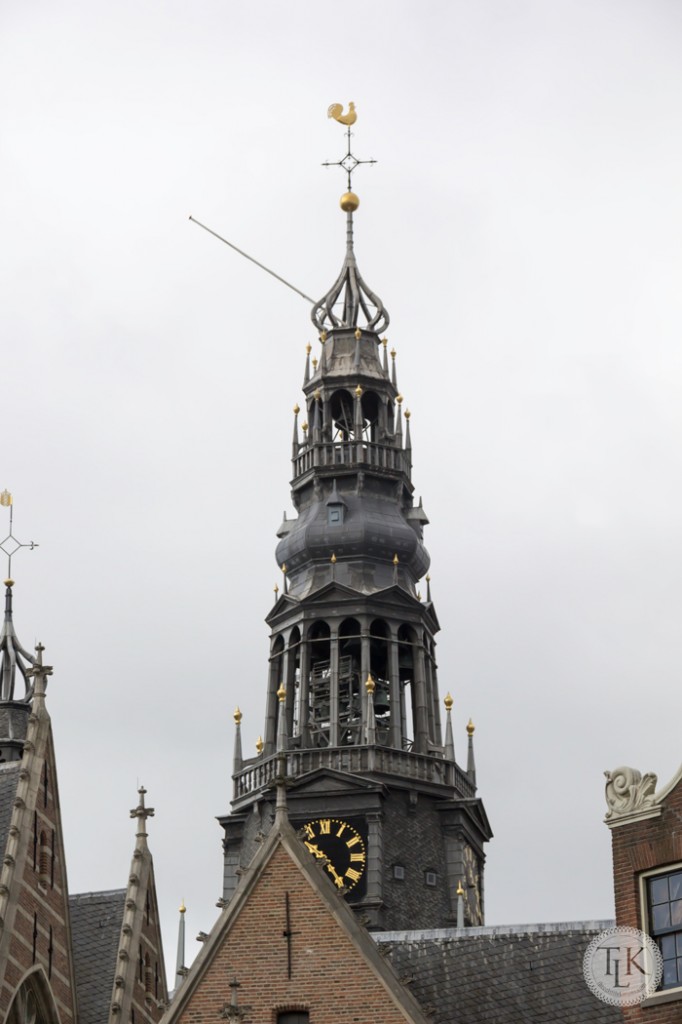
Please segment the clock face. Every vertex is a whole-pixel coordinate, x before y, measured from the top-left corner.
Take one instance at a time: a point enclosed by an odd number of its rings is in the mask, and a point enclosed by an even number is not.
[[[480,897],[480,881],[478,861],[476,856],[471,847],[467,845],[464,849],[463,854],[466,884],[466,892],[465,897],[468,918],[473,925],[481,925],[483,918]]]
[[[336,818],[321,818],[308,821],[299,831],[302,841],[312,856],[324,863],[325,870],[329,873],[335,885],[340,889],[352,890],[363,880],[366,868],[367,854],[364,840],[358,829],[347,821]]]

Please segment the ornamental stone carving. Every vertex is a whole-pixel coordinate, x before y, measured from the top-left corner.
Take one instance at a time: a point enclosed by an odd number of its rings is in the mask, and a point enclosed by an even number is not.
[[[623,817],[636,816],[640,813],[656,807],[655,791],[657,776],[653,773],[646,773],[642,776],[638,770],[625,766],[604,773],[607,780],[605,790],[605,795],[608,808],[605,821],[610,822]]]

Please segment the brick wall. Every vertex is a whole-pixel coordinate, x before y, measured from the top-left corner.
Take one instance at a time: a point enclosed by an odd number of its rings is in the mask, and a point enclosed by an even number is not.
[[[230,981],[237,978],[239,1006],[249,1007],[248,1019],[273,1024],[279,1010],[302,1009],[309,1011],[311,1024],[350,1024],[370,1020],[375,1024],[404,1024],[405,1018],[352,941],[282,847],[278,847],[254,887],[247,901],[181,1013],[180,1020],[185,1024],[201,1024],[219,1019],[222,1009],[231,999]],[[291,979],[288,975],[289,945],[285,936],[286,916],[285,902],[287,892],[289,896],[291,939]]]

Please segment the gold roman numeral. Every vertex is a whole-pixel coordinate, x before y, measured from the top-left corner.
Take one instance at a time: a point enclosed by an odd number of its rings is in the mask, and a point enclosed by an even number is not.
[[[363,851],[361,852],[355,852],[350,854],[350,862],[357,862],[364,863],[366,858],[365,852]]]
[[[353,882],[357,882],[361,876],[361,872],[351,868],[348,868],[345,873],[345,876],[352,880]]]
[[[331,826],[331,819],[321,819],[319,823],[320,825],[320,834],[330,834]]]
[[[354,835],[351,839],[347,840],[346,843],[347,847],[350,848],[356,845],[361,842],[360,836]]]
[[[340,826],[336,832],[336,837],[340,837],[346,829],[347,827],[346,823],[341,823]]]

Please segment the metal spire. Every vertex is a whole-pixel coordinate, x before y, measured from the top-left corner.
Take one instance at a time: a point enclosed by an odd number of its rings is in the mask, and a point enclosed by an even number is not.
[[[347,126],[347,151],[340,161],[326,161],[323,166],[340,166],[347,174],[347,190],[340,200],[341,209],[346,213],[346,254],[341,271],[332,287],[322,299],[313,306],[311,318],[318,330],[322,330],[327,326],[334,328],[343,327],[357,328],[360,312],[365,316],[367,329],[379,332],[388,326],[389,316],[378,296],[369,289],[360,274],[354,252],[353,237],[353,215],[359,205],[359,198],[352,190],[352,174],[360,164],[376,164],[376,160],[359,160],[351,151],[351,126],[357,118],[354,106],[351,102],[348,114],[342,114],[342,104],[332,104],[327,114]],[[342,307],[335,312],[334,307],[338,304]]]
[[[13,499],[11,493],[5,489],[0,494],[0,506],[9,507],[9,533],[0,544],[0,548],[8,558],[7,579],[11,579],[11,563],[13,555],[21,548],[26,547],[32,550],[39,545],[34,542],[20,542],[13,536]]]

